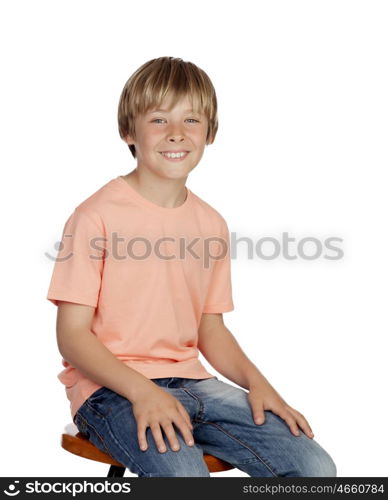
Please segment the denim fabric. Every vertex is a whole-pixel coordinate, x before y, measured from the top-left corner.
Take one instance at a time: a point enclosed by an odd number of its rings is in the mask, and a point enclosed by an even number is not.
[[[211,454],[228,462],[252,477],[336,477],[336,466],[329,454],[313,439],[307,437],[300,428],[300,436],[294,436],[286,422],[271,411],[265,411],[265,424],[259,425],[254,423],[246,391],[219,380],[215,377],[207,379],[196,379],[170,377],[151,379],[155,383],[178,399],[186,409],[193,425],[194,446],[187,445],[178,428],[173,425],[180,447],[178,451],[171,450],[169,440],[161,428],[167,451],[160,453],[156,446],[151,429],[147,427],[146,436],[148,446],[146,451],[140,450],[137,435],[137,425],[132,410],[132,402],[106,387],[102,387],[93,393],[79,409],[73,420],[77,428],[97,447],[111,456],[139,477],[210,477],[209,472],[203,458],[203,453]]]

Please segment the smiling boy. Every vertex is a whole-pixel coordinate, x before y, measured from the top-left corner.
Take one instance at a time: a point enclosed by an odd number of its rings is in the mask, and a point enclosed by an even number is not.
[[[218,128],[216,94],[207,74],[192,63],[171,57],[161,57],[144,63],[127,81],[120,97],[118,117],[120,135],[137,161],[137,167],[126,175],[115,177],[77,206],[65,224],[59,258],[55,265],[47,298],[57,306],[57,338],[65,369],[57,376],[65,386],[75,424],[88,439],[138,476],[210,476],[202,453],[213,454],[252,476],[336,476],[336,467],[328,453],[314,440],[310,426],[302,414],[287,404],[244,353],[223,321],[223,313],[233,310],[228,226],[221,214],[186,187],[187,176],[200,162],[206,145],[213,143]],[[200,351],[213,368],[240,387],[223,382],[207,371],[198,358]]]

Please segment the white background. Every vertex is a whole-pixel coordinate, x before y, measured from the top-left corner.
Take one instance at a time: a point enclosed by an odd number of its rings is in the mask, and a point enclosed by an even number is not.
[[[232,262],[234,311],[224,314],[224,322],[250,358],[289,404],[306,416],[319,443],[332,455],[340,476],[387,476],[387,237],[387,3],[382,1],[201,1],[191,3],[174,1],[12,1],[0,3],[1,74],[1,169],[2,261],[1,413],[3,476],[105,476],[108,466],[77,457],[60,448],[60,435],[65,425],[71,422],[68,402],[57,374],[63,369],[55,335],[56,307],[46,299],[53,263],[44,253],[55,254],[54,245],[60,239],[64,223],[75,207],[112,178],[132,171],[136,164],[118,133],[117,106],[123,84],[140,65],[154,57],[173,56],[192,61],[208,73],[217,91],[220,127],[214,144],[206,147],[202,160],[188,178],[187,186],[221,213],[238,237],[281,239],[283,231],[295,239],[339,237],[344,255],[339,261],[323,258],[334,253],[324,248],[320,259],[246,258],[243,244]],[[214,476],[247,476],[237,469]],[[289,253],[296,255],[296,242],[290,244]]]

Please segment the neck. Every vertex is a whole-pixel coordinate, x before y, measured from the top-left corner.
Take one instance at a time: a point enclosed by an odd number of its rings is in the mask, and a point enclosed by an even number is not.
[[[141,169],[137,167],[131,172],[123,177],[137,192],[150,201],[164,208],[177,208],[185,202],[187,195],[185,184],[187,177],[182,179],[169,179],[161,178]]]

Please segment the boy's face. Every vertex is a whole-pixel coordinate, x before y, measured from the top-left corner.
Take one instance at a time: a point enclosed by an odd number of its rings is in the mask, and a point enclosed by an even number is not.
[[[157,111],[153,109],[135,119],[136,139],[128,135],[125,142],[135,145],[138,168],[145,168],[157,175],[165,178],[176,179],[186,178],[190,172],[199,163],[204,151],[208,126],[207,118],[202,114],[191,112],[190,101],[187,97],[178,101],[174,108],[168,111],[170,102],[165,100],[159,108],[166,111]],[[169,159],[162,153],[167,151],[184,152],[182,159]]]

